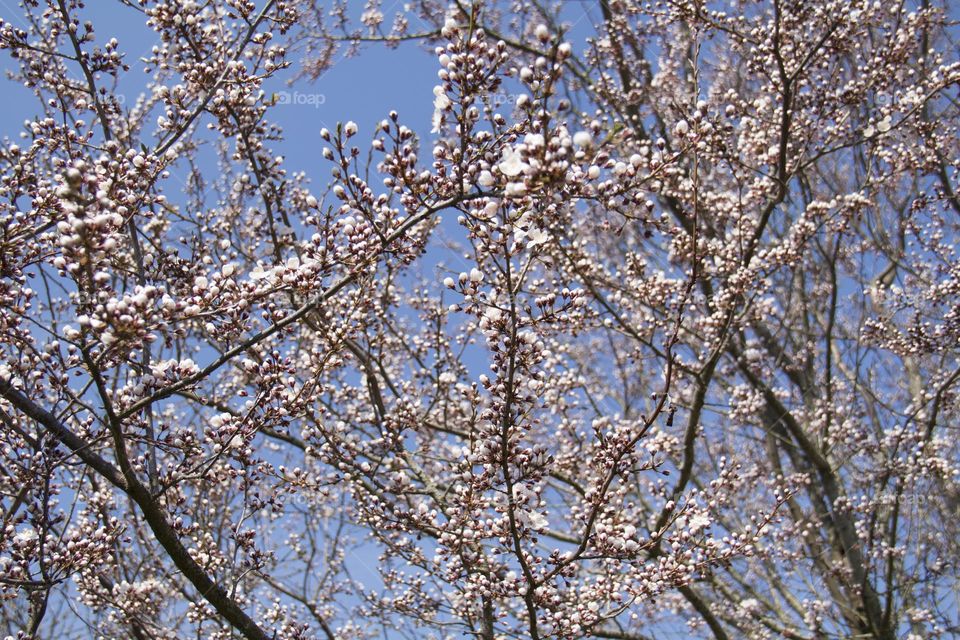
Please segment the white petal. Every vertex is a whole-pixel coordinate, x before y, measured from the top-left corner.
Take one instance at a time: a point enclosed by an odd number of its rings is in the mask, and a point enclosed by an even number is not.
[[[502,162],[497,166],[505,176],[514,177],[519,175],[524,172],[528,165],[523,162],[519,154],[509,148],[504,151]]]
[[[541,229],[533,229],[526,235],[529,239],[527,244],[532,247],[546,242],[549,238],[549,234],[545,231]]]

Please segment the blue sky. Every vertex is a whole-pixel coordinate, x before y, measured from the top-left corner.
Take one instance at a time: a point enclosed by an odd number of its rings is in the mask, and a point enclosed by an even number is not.
[[[268,112],[268,119],[283,127],[286,140],[276,151],[286,156],[289,170],[303,170],[325,182],[328,174],[319,155],[321,127],[333,129],[338,121],[354,120],[360,125],[362,138],[368,139],[374,125],[392,109],[397,110],[406,125],[422,136],[429,133],[433,97],[432,90],[437,81],[437,64],[432,54],[416,44],[406,43],[392,50],[376,45],[367,46],[357,57],[345,58],[340,53],[332,68],[316,81],[300,80],[288,85],[299,62],[296,52],[291,52],[292,69],[268,83],[265,89],[271,92],[285,92],[291,97],[290,104],[280,104]],[[160,41],[146,26],[144,15],[117,2],[89,2],[80,17],[92,21],[96,29],[96,44],[101,44],[113,36],[119,40],[119,47],[131,69],[119,79],[118,91],[130,104],[144,88],[149,77],[138,60]],[[29,91],[16,83],[5,80],[0,135],[13,139],[19,136],[24,119],[39,115],[39,102]],[[17,27],[26,27],[22,12],[13,0],[0,0],[0,17]],[[4,51],[2,66],[5,72],[16,68],[16,62]]]

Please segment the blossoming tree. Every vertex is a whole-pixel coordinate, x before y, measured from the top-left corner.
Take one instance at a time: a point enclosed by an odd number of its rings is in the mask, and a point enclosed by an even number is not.
[[[0,621],[11,638],[662,638],[942,638],[958,636],[960,472],[956,431],[960,302],[956,19],[950,3],[805,0],[550,3],[417,0],[392,17],[387,6],[309,0],[119,0],[111,10],[129,12],[155,32],[159,42],[142,61],[132,61],[81,0],[26,0],[19,19],[0,23],[10,74],[37,96],[40,113],[0,144]],[[324,179],[286,167],[282,132],[272,121],[277,77],[320,78],[337,50],[419,41],[438,70],[438,86],[423,102],[434,130],[419,137],[387,103],[378,126],[350,121],[323,133]],[[145,66],[149,86],[135,101],[118,98],[115,80]]]

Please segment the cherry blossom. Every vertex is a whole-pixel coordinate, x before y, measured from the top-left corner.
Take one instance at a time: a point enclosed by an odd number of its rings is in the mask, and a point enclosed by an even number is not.
[[[105,33],[100,9],[76,0],[27,1],[0,29],[9,75],[37,97],[35,116],[9,125],[0,147],[0,505],[0,619],[9,638],[528,638],[949,638],[957,636],[959,460],[957,438],[960,325],[957,60],[955,10],[947,2],[638,2],[347,2],[343,0],[144,0],[109,4],[156,36],[145,54],[126,35]],[[419,114],[398,114],[386,95],[375,127],[359,117],[324,127],[314,165],[294,167],[273,87],[287,78],[305,86],[345,56],[419,45],[435,86]],[[119,93],[135,74],[144,84],[140,95]]]

